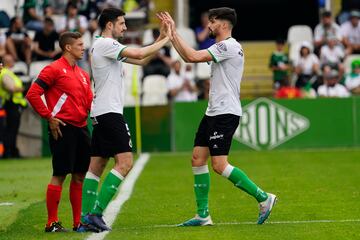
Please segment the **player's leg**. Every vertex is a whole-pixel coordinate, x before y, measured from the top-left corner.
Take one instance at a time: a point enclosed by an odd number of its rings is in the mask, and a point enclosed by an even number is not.
[[[82,218],[82,222],[84,222],[84,217],[91,212],[95,205],[96,199],[98,195],[98,187],[100,179],[101,176],[105,168],[108,161],[108,158],[96,157],[91,157],[91,159],[89,169],[85,177],[82,190],[82,209],[81,214]]]
[[[52,176],[50,182],[47,187],[46,195],[46,199],[47,215],[48,215],[46,227],[45,228],[45,232],[52,232],[67,231],[59,224],[58,213],[58,208],[61,197],[62,190],[62,186],[66,176]]]
[[[122,115],[120,114],[111,113],[103,115],[101,118],[96,118],[102,127],[101,136],[102,134],[102,139],[99,144],[103,150],[103,156],[114,156],[115,162],[114,168],[109,172],[104,181],[95,202],[94,208],[90,211],[90,215],[88,217],[90,223],[102,230],[110,230],[102,218],[103,212],[117,191],[119,186],[132,167],[133,160],[132,151],[132,146],[129,129]]]
[[[181,226],[198,226],[211,225],[213,224],[211,218],[209,214],[208,199],[209,190],[210,186],[210,179],[208,167],[207,162],[209,155],[209,150],[207,144],[207,139],[208,137],[206,132],[207,126],[207,118],[208,117],[204,116],[199,126],[195,139],[194,143],[194,147],[192,157],[192,168],[194,176],[194,191],[196,200],[197,208],[197,213],[195,217],[178,225]]]
[[[48,215],[48,220],[45,229],[46,232],[62,232],[67,230],[61,226],[58,217],[58,208],[61,197],[62,185],[64,181],[67,174],[72,172],[72,168],[75,157],[76,159],[76,154],[74,141],[76,135],[74,131],[72,126],[69,125],[65,126],[59,126],[63,136],[56,140],[55,140],[49,130],[49,142],[50,148],[52,155],[52,159],[53,175],[47,188],[46,197],[46,203]]]
[[[260,212],[258,222],[260,224],[264,222],[270,213],[273,205],[276,199],[276,196],[272,194],[268,194],[260,188],[240,169],[235,166],[232,166],[228,161],[228,156],[231,145],[233,135],[239,123],[240,117],[230,114],[225,114],[214,117],[214,122],[211,126],[211,136],[209,139],[209,151],[210,151],[212,167],[216,173],[220,174],[231,181],[234,185],[252,196],[258,201],[260,208]]]

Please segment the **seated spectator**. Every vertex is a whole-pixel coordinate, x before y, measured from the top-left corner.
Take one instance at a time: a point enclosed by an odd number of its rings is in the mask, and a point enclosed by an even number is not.
[[[360,60],[354,60],[352,63],[351,68],[352,66],[352,72],[346,76],[345,81],[345,85],[350,92],[356,95],[360,95]]]
[[[48,4],[50,5],[53,10],[53,14],[62,15],[64,14],[64,9],[66,9],[66,6],[68,2],[68,0],[48,0]]]
[[[301,88],[305,86],[308,82],[314,83],[317,79],[317,75],[319,71],[319,61],[318,57],[314,54],[312,52],[312,48],[309,42],[303,42],[300,48],[300,58],[295,61],[294,64],[295,69],[294,70],[297,77],[296,83],[296,87]]]
[[[339,78],[339,74],[336,70],[332,70],[331,72],[324,74],[324,84],[320,86],[319,87],[317,91],[319,97],[339,97],[341,98],[350,96],[350,94],[346,88],[342,85],[338,83]]]
[[[74,32],[76,31],[82,33],[80,34],[84,34],[87,29],[88,25],[87,19],[83,16],[78,14],[77,2],[73,1],[69,1],[67,5],[65,15],[58,20],[60,21],[56,23],[56,29],[58,33],[64,33],[62,32],[69,31]]]
[[[208,26],[209,21],[208,12],[205,12],[201,14],[201,26],[195,28],[196,40],[197,38],[198,45],[198,49],[206,49],[210,47],[211,45],[215,44],[215,39],[209,37],[209,31],[210,33]]]
[[[310,82],[308,82],[305,86],[301,88],[301,94],[302,98],[315,98],[317,97],[317,93],[316,92],[312,86]]]
[[[30,64],[31,60],[31,44],[32,40],[31,39],[23,28],[23,23],[21,19],[17,17],[15,17],[11,19],[11,21],[9,31],[5,33],[7,38],[6,41],[6,47],[7,51],[11,54],[15,61],[23,61],[27,63],[28,64]]]
[[[170,66],[172,62],[170,55],[170,49],[168,46],[164,46],[158,53],[157,56],[150,60],[150,61],[147,65],[143,66],[143,78],[144,78],[149,75],[158,74],[162,75],[166,77],[169,75],[170,71]],[[158,29],[153,29],[153,39],[157,39],[160,33]]]
[[[44,17],[50,17],[52,14],[52,10],[50,5],[49,5],[47,0],[25,0],[23,7],[23,20],[25,24],[25,27],[30,30],[41,31],[43,27],[43,21]]]
[[[6,37],[5,33],[1,32],[0,33],[0,57],[3,57],[5,55],[6,51]]]
[[[277,89],[280,87],[282,81],[286,78],[288,78],[289,60],[287,55],[284,51],[284,47],[285,41],[282,39],[278,39],[276,42],[276,49],[272,54],[270,58],[270,63],[269,65],[273,73],[274,88]]]
[[[322,46],[321,48],[320,55],[320,63],[322,67],[322,68],[326,65],[330,67],[332,69],[338,70],[339,71],[339,75],[342,76],[344,72],[344,67],[342,63],[345,56],[345,52],[341,45],[338,44],[338,39],[334,36],[329,36],[328,39],[327,44]]]
[[[42,31],[38,31],[35,36],[34,41],[34,56],[36,60],[46,60],[57,59],[61,54],[61,50],[59,49],[55,49],[55,43],[58,41],[59,37],[58,33],[54,30],[54,23],[52,19],[50,18],[45,18],[44,23],[44,27]]]
[[[196,86],[194,82],[193,77],[185,72],[183,75],[181,72],[181,62],[178,60],[173,62],[172,66],[172,70],[169,76],[168,77],[168,81],[169,97],[176,102],[187,102],[196,101],[197,99],[197,91]],[[188,68],[187,72],[192,69]]]
[[[322,13],[321,18],[321,23],[320,23],[315,27],[314,34],[314,40],[315,52],[318,56],[321,48],[324,45],[328,42],[328,37],[330,36],[334,36],[340,41],[341,41],[341,37],[340,26],[333,21],[330,11],[326,11]]]
[[[10,69],[14,66],[14,60],[12,56],[8,54],[3,58],[4,66],[0,74],[0,78],[1,88],[6,91],[3,94],[3,100],[5,100],[4,107],[6,114],[6,119],[4,139],[5,152],[4,153],[4,158],[19,158],[20,156],[16,143],[17,136],[20,125],[20,120],[23,109],[27,106],[27,102],[23,94],[24,89],[23,84],[20,78],[13,73]]]
[[[283,98],[290,99],[297,98],[301,98],[302,96],[300,89],[296,87],[291,86],[288,77],[285,77],[281,80],[279,89],[275,92],[275,98]]]
[[[346,53],[347,55],[354,54],[359,54],[360,52],[360,23],[359,25],[360,12],[358,11],[351,11],[350,13],[350,17],[349,21],[346,22],[341,25],[341,31],[343,39],[343,43],[346,48]]]

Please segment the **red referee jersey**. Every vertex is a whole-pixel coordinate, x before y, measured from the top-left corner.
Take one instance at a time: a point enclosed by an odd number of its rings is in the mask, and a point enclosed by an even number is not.
[[[26,96],[26,97],[37,113],[42,117],[48,119],[51,117],[55,117],[65,122],[78,127],[86,127],[88,114],[90,110],[93,96],[89,77],[86,72],[76,65],[73,68],[63,56],[61,58],[46,66],[40,73],[36,81],[31,86]],[[40,97],[44,94],[46,102],[46,106]]]

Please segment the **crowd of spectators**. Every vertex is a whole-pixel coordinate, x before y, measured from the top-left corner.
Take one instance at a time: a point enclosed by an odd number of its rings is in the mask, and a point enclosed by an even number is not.
[[[303,41],[300,45],[298,57],[290,61],[284,50],[285,41],[280,39],[276,41],[276,49],[271,55],[269,65],[273,73],[275,97],[282,98],[304,98],[327,97],[347,97],[352,95],[359,95],[360,83],[359,79],[360,57],[354,59],[351,65],[351,69],[347,71],[344,64],[346,58],[355,54],[360,54],[360,11],[354,10],[349,13],[349,19],[340,25],[334,21],[330,11],[324,11],[321,15],[321,20],[314,30],[314,42]]]

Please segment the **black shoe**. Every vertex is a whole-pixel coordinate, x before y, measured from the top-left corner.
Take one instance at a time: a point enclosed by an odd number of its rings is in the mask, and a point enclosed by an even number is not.
[[[46,226],[45,228],[45,232],[68,232],[68,230],[63,227],[60,222],[52,222],[50,226]]]
[[[80,232],[93,232],[97,233],[101,232],[101,230],[94,226],[90,224],[88,224],[80,223],[79,226],[73,228],[73,231]]]
[[[85,217],[85,222],[96,227],[102,231],[111,231],[111,228],[107,226],[103,219],[101,214],[87,214]]]

